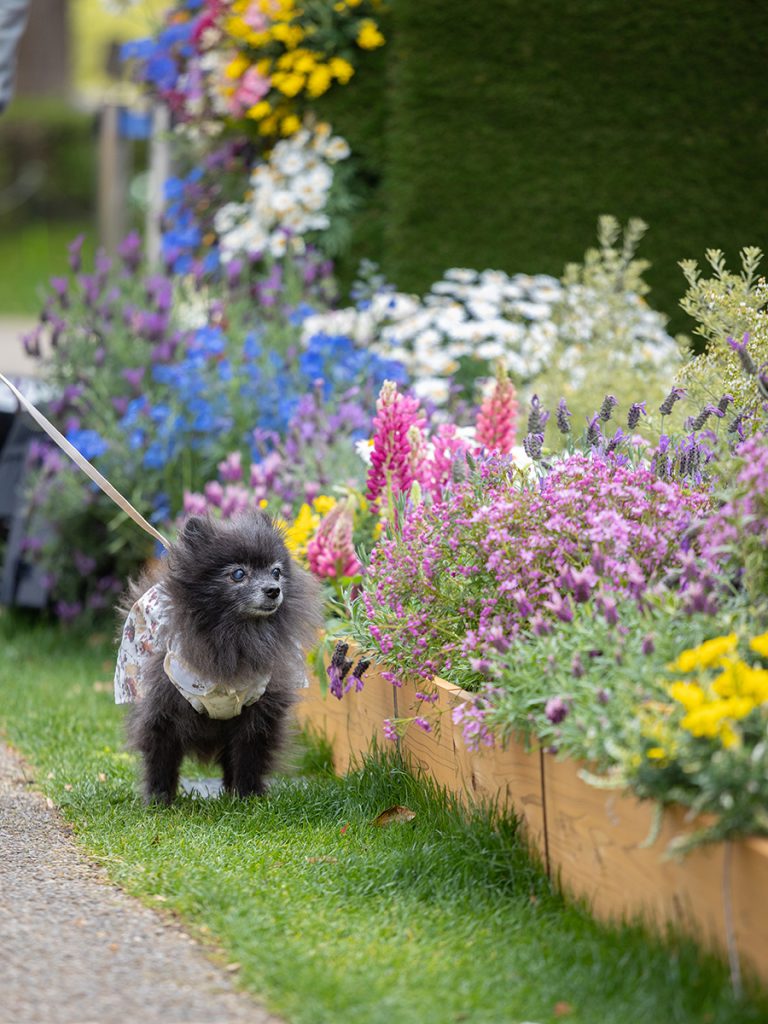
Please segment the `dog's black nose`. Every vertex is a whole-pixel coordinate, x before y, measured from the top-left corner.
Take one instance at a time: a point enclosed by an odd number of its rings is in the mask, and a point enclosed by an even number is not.
[[[281,591],[279,587],[273,586],[263,588],[264,595],[269,598],[275,600],[279,597]]]

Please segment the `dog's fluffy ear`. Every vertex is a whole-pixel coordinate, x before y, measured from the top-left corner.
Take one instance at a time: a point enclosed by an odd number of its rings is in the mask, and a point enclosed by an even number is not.
[[[212,535],[213,529],[213,525],[207,517],[195,516],[190,516],[184,523],[179,534],[179,540],[184,543],[192,547],[198,546],[209,541]]]

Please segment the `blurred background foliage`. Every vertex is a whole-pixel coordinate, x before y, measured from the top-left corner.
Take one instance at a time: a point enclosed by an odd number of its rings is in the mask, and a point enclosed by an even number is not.
[[[643,7],[593,0],[565,6],[557,0],[487,0],[479,5],[461,0],[392,0],[383,25],[389,44],[371,56],[353,88],[328,93],[320,107],[336,129],[350,141],[364,191],[349,251],[339,263],[342,282],[351,282],[360,257],[371,257],[402,290],[422,291],[451,265],[558,274],[591,243],[599,214],[642,218],[651,226],[641,251],[649,261],[650,304],[672,317],[671,329],[691,331],[691,323],[677,306],[686,284],[676,262],[715,246],[734,258],[743,245],[765,245],[768,209],[762,200],[768,163],[768,88],[764,71],[768,8],[746,0],[733,0],[725,10],[719,0],[665,0]],[[0,286],[0,310],[34,310],[34,287],[20,280],[36,266],[38,281],[64,261],[62,242],[81,228],[93,235],[97,103],[119,95],[134,103],[129,87],[108,74],[116,42],[147,32],[163,10],[163,2],[142,0],[122,16],[110,14],[100,0],[32,0],[33,6],[64,6],[71,42],[69,103],[20,94],[0,121],[0,196],[5,196],[35,159],[45,165],[45,181],[28,200],[8,211],[0,199],[0,259],[14,271]]]

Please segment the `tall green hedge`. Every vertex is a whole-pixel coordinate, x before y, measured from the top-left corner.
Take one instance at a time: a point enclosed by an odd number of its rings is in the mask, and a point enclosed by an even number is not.
[[[373,172],[375,200],[359,223],[354,258],[365,248],[402,288],[421,290],[451,265],[560,274],[566,261],[578,259],[593,239],[598,215],[641,216],[651,227],[641,251],[650,261],[651,303],[675,316],[674,327],[688,326],[676,306],[685,286],[676,261],[718,246],[734,257],[744,244],[768,245],[768,78],[766,68],[768,6],[748,0],[664,0],[642,5],[603,0],[481,0],[391,0],[389,39],[375,74],[364,68],[346,94],[336,122]]]

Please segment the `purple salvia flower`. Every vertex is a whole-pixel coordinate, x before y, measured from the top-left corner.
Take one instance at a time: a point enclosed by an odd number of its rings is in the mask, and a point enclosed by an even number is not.
[[[73,273],[78,273],[82,265],[82,249],[85,238],[84,234],[79,234],[68,246],[68,259],[69,265]]]
[[[397,730],[390,719],[385,719],[382,724],[383,734],[388,741],[397,742],[399,737],[398,736]]]
[[[580,678],[586,673],[579,653],[577,652],[573,657],[571,663],[571,672],[574,678]]]
[[[140,263],[141,255],[141,239],[138,233],[134,230],[129,233],[119,244],[117,248],[117,252],[126,269],[132,273],[136,271]]]
[[[432,733],[432,727],[429,721],[425,718],[421,716],[414,717],[414,722],[418,728],[420,728],[423,732],[428,733]]]
[[[654,638],[652,634],[646,634],[643,639],[641,649],[643,655],[648,656],[654,652],[655,646]]]

